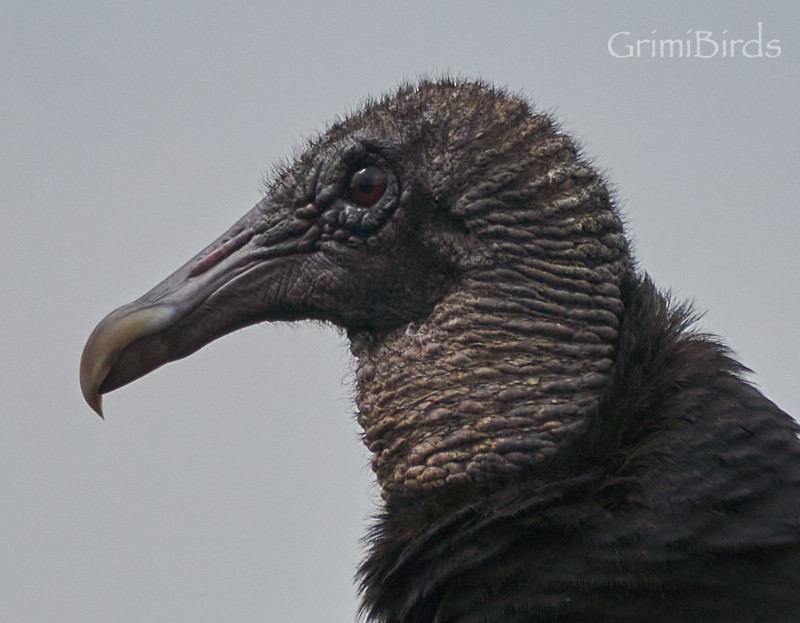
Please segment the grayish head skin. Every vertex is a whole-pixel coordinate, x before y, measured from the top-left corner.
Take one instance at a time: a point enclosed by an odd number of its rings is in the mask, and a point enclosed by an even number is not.
[[[489,474],[508,473],[534,464],[550,454],[585,423],[607,381],[622,307],[618,285],[631,266],[622,228],[601,178],[580,158],[572,141],[522,100],[478,83],[443,81],[405,87],[330,128],[292,164],[277,173],[265,198],[221,237],[147,294],[110,314],[89,337],[81,363],[81,385],[87,402],[101,414],[100,395],[126,384],[168,362],[186,356],[228,332],[261,321],[316,319],[332,322],[347,331],[357,363],[359,417],[383,493],[437,489],[450,483],[480,482]],[[359,187],[365,169],[377,178]]]

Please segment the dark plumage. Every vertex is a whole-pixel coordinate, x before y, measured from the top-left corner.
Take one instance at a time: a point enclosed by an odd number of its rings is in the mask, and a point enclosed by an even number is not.
[[[359,418],[386,504],[369,538],[369,553],[360,571],[364,611],[369,621],[389,623],[639,622],[787,622],[800,620],[800,432],[798,424],[744,380],[745,370],[716,339],[695,331],[692,310],[671,304],[634,265],[619,217],[604,182],[548,117],[531,111],[525,101],[482,84],[444,80],[405,87],[331,127],[290,165],[277,172],[264,200],[220,238],[147,295],[107,316],[90,337],[81,362],[81,384],[88,402],[100,413],[100,396],[239,327],[265,320],[324,319],[345,329],[355,356]]]

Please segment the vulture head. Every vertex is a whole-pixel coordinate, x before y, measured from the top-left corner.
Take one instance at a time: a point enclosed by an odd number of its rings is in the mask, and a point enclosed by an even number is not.
[[[358,416],[384,495],[434,490],[447,485],[477,483],[539,464],[586,428],[609,381],[623,306],[619,287],[632,268],[621,224],[603,181],[579,153],[575,145],[546,115],[534,112],[524,100],[481,83],[444,81],[405,86],[390,96],[369,103],[310,142],[303,154],[274,174],[265,197],[225,233],[148,293],[110,313],[92,332],[81,359],[81,387],[87,403],[101,414],[101,397],[168,362],[183,358],[220,336],[257,322],[314,319],[332,323],[345,330],[356,358]]]

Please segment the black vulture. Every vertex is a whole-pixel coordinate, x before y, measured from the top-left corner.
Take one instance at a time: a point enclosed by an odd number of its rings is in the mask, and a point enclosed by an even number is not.
[[[236,329],[262,321],[313,319],[331,322],[346,332],[355,358],[358,416],[383,498],[359,575],[365,619],[380,623],[607,622],[800,622],[800,427],[745,379],[746,370],[717,339],[698,331],[691,307],[672,303],[634,263],[617,207],[602,177],[552,119],[532,109],[524,99],[484,83],[445,79],[408,84],[337,122],[273,176],[265,198],[217,240],[144,296],[106,316],[89,338],[81,362],[81,385],[86,400],[100,414],[101,396]]]

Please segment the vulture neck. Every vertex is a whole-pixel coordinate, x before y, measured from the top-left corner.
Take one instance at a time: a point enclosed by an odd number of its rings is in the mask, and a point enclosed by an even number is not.
[[[590,415],[595,414],[612,369],[622,304],[615,271],[577,269],[575,265],[530,261],[509,268],[474,271],[462,280],[461,287],[440,301],[424,321],[398,328],[381,338],[352,335],[352,350],[357,359],[357,404],[365,443],[373,455],[372,465],[386,500],[397,494],[423,494],[451,486],[484,485],[497,477],[507,477],[521,470],[534,468],[587,426]]]
[[[398,494],[423,494],[447,487],[480,486],[523,470],[535,470],[588,425],[610,383],[623,307],[620,285],[632,267],[622,227],[602,178],[579,157],[572,142],[549,125],[543,117],[533,117],[528,130],[501,142],[503,149],[524,155],[517,159],[495,153],[497,170],[477,170],[466,179],[484,179],[452,204],[453,213],[464,221],[476,244],[463,256],[461,281],[419,323],[404,325],[384,335],[351,334],[352,351],[358,360],[356,397],[365,443],[373,455],[372,465],[386,500]]]

